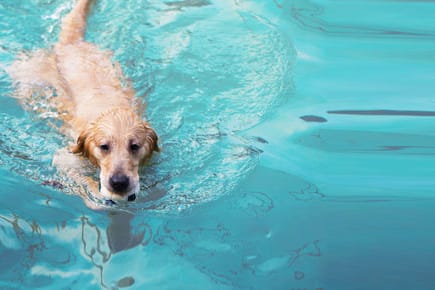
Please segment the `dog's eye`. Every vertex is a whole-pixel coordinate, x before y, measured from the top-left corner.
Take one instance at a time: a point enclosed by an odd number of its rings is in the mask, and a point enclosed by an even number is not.
[[[101,150],[106,152],[109,151],[110,148],[108,144],[103,144],[99,146]]]
[[[130,150],[134,152],[138,151],[140,149],[140,145],[136,144],[131,144],[130,146]]]

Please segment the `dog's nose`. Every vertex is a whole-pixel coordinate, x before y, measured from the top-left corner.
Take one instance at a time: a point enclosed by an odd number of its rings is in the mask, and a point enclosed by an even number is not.
[[[114,191],[119,192],[126,192],[129,186],[129,180],[128,176],[121,174],[116,174],[112,176],[111,176],[109,180],[110,185]]]

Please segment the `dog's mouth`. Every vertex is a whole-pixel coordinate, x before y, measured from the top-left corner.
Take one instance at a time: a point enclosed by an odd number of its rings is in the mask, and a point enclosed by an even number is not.
[[[117,173],[110,175],[100,174],[100,193],[106,205],[113,205],[121,203],[130,202],[135,201],[138,193],[140,190],[139,182],[138,178],[136,178],[119,173]]]
[[[126,192],[117,192],[109,189],[100,182],[100,194],[101,194],[105,204],[108,205],[115,205],[119,203],[131,202],[136,200],[137,196],[137,194],[139,191],[139,186],[136,186],[132,189]]]
[[[117,204],[117,202],[112,199],[105,199],[104,203],[106,204],[104,205],[112,206]],[[127,196],[127,201],[131,202],[132,201],[136,200],[136,194],[134,193]]]

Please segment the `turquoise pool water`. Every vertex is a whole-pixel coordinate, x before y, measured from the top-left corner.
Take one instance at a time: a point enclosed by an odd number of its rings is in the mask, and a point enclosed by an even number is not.
[[[435,4],[430,1],[300,1],[270,0],[98,1],[89,20],[88,39],[113,52],[138,92],[148,105],[146,114],[160,135],[162,151],[142,173],[142,192],[137,201],[127,207],[104,211],[90,211],[76,195],[77,185],[61,178],[51,166],[52,153],[71,142],[58,132],[59,123],[52,115],[23,110],[12,94],[11,80],[4,70],[19,53],[49,47],[56,41],[60,20],[73,4],[70,0],[1,0],[0,8],[0,289],[288,289],[435,289],[435,230],[435,165]],[[35,108],[47,105],[42,100]]]

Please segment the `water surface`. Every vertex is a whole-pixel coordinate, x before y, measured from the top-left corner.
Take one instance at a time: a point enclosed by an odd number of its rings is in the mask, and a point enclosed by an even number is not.
[[[21,1],[4,0],[0,4],[0,253],[0,289],[99,289],[103,288],[160,289],[434,289],[434,205],[435,103],[434,99],[435,5],[429,1],[206,1],[98,1],[89,20],[87,39],[112,52],[147,107],[144,113],[160,135],[162,150],[141,173],[142,190],[138,200],[128,206],[107,211],[89,210],[75,194],[78,185],[60,177],[50,163],[53,153],[73,142],[57,131],[61,125],[52,115],[23,110],[14,97],[11,80],[4,70],[19,53],[49,48],[57,39],[60,18],[68,12],[72,4],[69,0],[47,0]],[[46,106],[43,100],[36,105]]]

